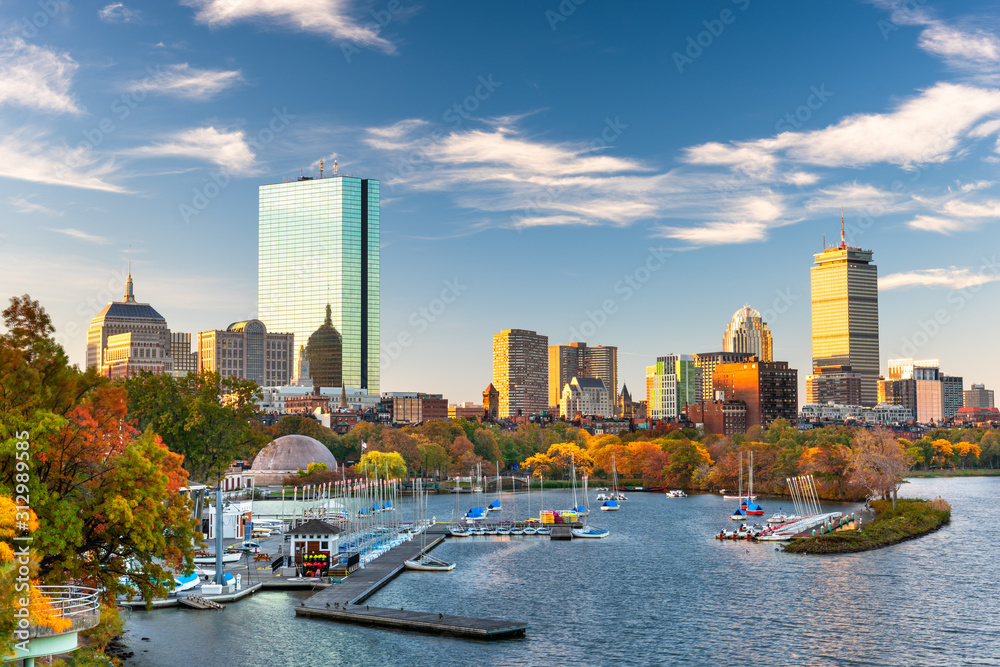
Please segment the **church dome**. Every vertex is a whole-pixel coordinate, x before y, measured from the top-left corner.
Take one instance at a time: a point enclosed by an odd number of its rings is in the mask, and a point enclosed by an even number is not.
[[[325,463],[330,470],[338,470],[338,465],[335,459],[328,449],[316,439],[302,435],[293,434],[280,437],[272,441],[255,457],[251,469],[255,471],[287,471],[306,470],[311,463]]]
[[[343,341],[342,336],[332,324],[331,306],[327,304],[325,321],[309,338],[304,351],[309,364],[309,371],[315,387],[343,387],[342,360],[342,353]]]

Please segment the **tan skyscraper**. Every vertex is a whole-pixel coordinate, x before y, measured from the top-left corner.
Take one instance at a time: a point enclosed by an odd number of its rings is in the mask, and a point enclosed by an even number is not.
[[[750,353],[757,357],[758,361],[769,362],[773,360],[773,347],[771,333],[762,318],[761,313],[747,305],[735,312],[733,317],[725,332],[723,342],[723,351],[733,353]]]
[[[533,331],[517,329],[507,329],[493,336],[493,384],[499,394],[499,407],[498,414],[500,418],[516,416],[519,409],[523,416],[540,413],[548,408],[548,338]]]
[[[877,404],[877,385],[879,374],[879,341],[877,267],[872,263],[873,252],[846,245],[842,221],[841,244],[814,255],[816,265],[811,268],[811,291],[813,371],[817,375],[821,368],[844,373],[855,373],[861,376],[861,403],[871,408]]]
[[[617,347],[611,346],[588,347],[584,342],[573,342],[566,345],[553,345],[548,347],[549,361],[549,383],[548,398],[549,406],[556,406],[560,404],[563,390],[573,377],[602,379],[613,403],[617,406]]]

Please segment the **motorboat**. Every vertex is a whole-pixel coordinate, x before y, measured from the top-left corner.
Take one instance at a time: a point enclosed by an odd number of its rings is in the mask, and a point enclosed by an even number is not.
[[[667,491],[665,494],[666,497],[674,498],[683,497],[687,497],[687,494],[682,490],[673,490],[671,491]]]
[[[227,564],[237,563],[244,555],[242,551],[234,552],[224,553],[222,557],[222,561],[224,565]],[[216,565],[216,556],[212,554],[205,556],[197,556],[192,559],[195,564],[206,565]]]
[[[620,507],[615,499],[611,499],[604,502],[600,507],[601,511],[619,511]]]
[[[196,572],[192,572],[186,575],[175,575],[174,579],[176,586],[172,593],[176,594],[188,590],[198,585],[201,581],[199,576]]]

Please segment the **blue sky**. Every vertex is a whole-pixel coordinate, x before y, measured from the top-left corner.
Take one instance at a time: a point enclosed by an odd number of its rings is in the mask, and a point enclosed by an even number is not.
[[[508,327],[535,329],[555,344],[576,339],[620,347],[620,377],[641,397],[644,369],[657,355],[717,350],[732,313],[746,302],[762,311],[773,333],[775,355],[808,375],[811,355],[808,273],[813,254],[837,235],[843,205],[850,242],[874,250],[880,274],[881,358],[941,358],[943,371],[994,387],[1000,368],[993,350],[1000,274],[995,220],[1000,212],[1000,19],[992,2],[771,4],[750,0],[686,3],[532,2],[490,3],[324,0],[193,0],[95,5],[38,0],[0,5],[0,279],[7,294],[29,293],[48,309],[72,361],[83,363],[86,326],[104,303],[121,297],[130,243],[136,296],[153,304],[178,332],[214,329],[256,315],[257,186],[326,167],[382,181],[382,389],[442,392],[453,402],[477,400],[491,377],[491,334]],[[452,303],[439,302],[443,289],[458,293]]]

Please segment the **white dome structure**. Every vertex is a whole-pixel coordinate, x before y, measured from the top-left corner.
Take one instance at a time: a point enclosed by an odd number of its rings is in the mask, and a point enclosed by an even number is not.
[[[316,439],[304,435],[292,434],[277,438],[267,445],[255,458],[252,464],[250,473],[254,475],[256,485],[279,484],[288,476],[294,474],[299,470],[306,470],[311,463],[323,463],[331,470],[337,470],[339,466],[335,458],[326,447]]]

